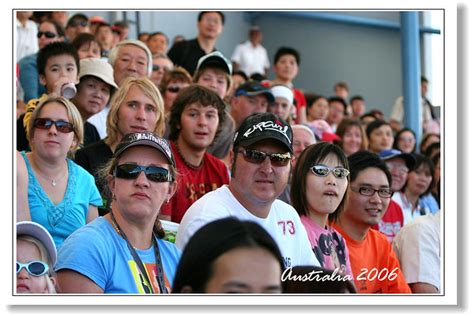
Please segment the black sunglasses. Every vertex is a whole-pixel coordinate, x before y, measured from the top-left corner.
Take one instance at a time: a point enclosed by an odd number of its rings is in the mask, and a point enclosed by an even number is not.
[[[41,38],[43,35],[47,38],[51,39],[56,37],[58,35],[52,32],[46,31],[47,32],[38,31],[37,36],[37,38]]]
[[[170,172],[166,169],[162,167],[154,166],[142,166],[135,164],[127,163],[125,164],[121,164],[116,167],[113,175],[118,178],[131,180],[132,179],[137,179],[139,175],[143,170],[148,180],[155,182],[166,182],[173,181]]]
[[[158,71],[162,69],[164,71],[168,71],[170,70],[166,67],[162,66],[158,64],[153,64],[152,66],[152,70],[154,71]]]
[[[168,92],[174,93],[178,93],[180,91],[181,87],[177,86],[168,86],[167,89]]]
[[[259,164],[263,163],[267,156],[270,160],[273,166],[286,166],[292,158],[291,152],[283,153],[268,153],[250,149],[242,149],[237,152],[242,154],[245,160],[250,163]]]
[[[24,264],[20,262],[16,261],[16,270],[17,274],[22,270],[20,269],[25,268],[28,273],[33,276],[41,276],[45,274],[49,271],[49,265],[41,261],[32,261]]]
[[[54,121],[50,119],[46,118],[39,118],[34,120],[34,127],[37,128],[46,130],[50,129],[54,124],[59,132],[65,133],[69,133],[74,131],[74,125],[71,123],[62,120]]]

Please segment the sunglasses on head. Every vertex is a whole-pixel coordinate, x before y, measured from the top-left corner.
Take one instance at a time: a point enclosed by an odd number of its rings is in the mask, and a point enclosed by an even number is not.
[[[245,161],[256,164],[260,164],[263,163],[267,156],[270,160],[273,166],[285,166],[289,163],[292,158],[291,152],[283,153],[268,153],[256,150],[250,149],[242,149],[237,152],[242,154]]]
[[[324,177],[328,176],[331,171],[335,177],[338,178],[345,178],[350,174],[349,170],[346,169],[341,167],[337,167],[333,168],[323,165],[315,165],[310,168],[313,173],[317,176]]]
[[[125,179],[137,179],[140,173],[144,171],[148,180],[155,182],[166,182],[173,181],[170,172],[165,168],[157,166],[142,166],[135,164],[127,163],[129,164],[121,164],[116,167],[113,175],[118,178]]]
[[[56,37],[58,35],[52,32],[47,31],[45,32],[39,31],[37,34],[37,38],[41,38],[43,35],[47,38],[51,39]]]
[[[16,264],[16,270],[17,274],[20,272],[22,268],[25,268],[28,273],[33,276],[41,276],[45,274],[49,271],[49,267],[48,264],[41,261],[31,261],[27,263],[23,264],[23,263],[17,261]]]
[[[167,89],[168,92],[177,93],[180,91],[181,87],[177,86],[168,86]]]
[[[37,128],[47,130],[51,128],[54,125],[59,132],[65,133],[69,133],[74,131],[74,125],[71,123],[62,120],[54,121],[50,119],[46,118],[39,118],[34,120],[34,127]]]

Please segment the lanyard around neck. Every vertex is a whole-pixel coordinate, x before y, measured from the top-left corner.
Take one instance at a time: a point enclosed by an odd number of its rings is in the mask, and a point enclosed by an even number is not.
[[[114,225],[117,231],[126,242],[130,252],[133,258],[139,269],[140,278],[144,287],[145,292],[148,294],[153,293],[153,288],[147,273],[144,265],[142,261],[138,255],[135,249],[130,243],[127,237],[120,227],[116,221],[112,211],[110,213]],[[161,257],[156,239],[154,233],[152,233],[152,241],[154,249],[156,266],[158,273],[156,277],[160,291],[163,295],[168,293],[164,280],[163,271],[161,260]]]

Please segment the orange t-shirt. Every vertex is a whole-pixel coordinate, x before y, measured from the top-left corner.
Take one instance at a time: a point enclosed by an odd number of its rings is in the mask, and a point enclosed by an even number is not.
[[[400,268],[399,262],[388,239],[381,233],[370,228],[364,241],[353,240],[344,232],[340,226],[333,224],[334,228],[345,238],[349,251],[349,257],[356,287],[358,293],[412,293],[406,281]]]

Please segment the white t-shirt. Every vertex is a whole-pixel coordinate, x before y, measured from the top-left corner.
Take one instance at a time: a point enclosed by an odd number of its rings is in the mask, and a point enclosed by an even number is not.
[[[17,21],[16,31],[17,33],[17,58],[16,62],[18,63],[23,57],[36,53],[39,49],[38,44],[38,40],[37,36],[38,28],[35,22],[28,20],[24,27],[18,19]]]
[[[403,97],[398,97],[395,102],[393,108],[392,113],[390,118],[398,122],[403,123],[404,115],[404,108]],[[423,122],[427,122],[432,120],[432,118],[430,108],[428,104],[420,97],[419,102],[423,104],[422,113],[422,118]]]
[[[440,215],[441,211],[434,214],[429,214],[418,218],[402,228],[395,238],[392,245],[398,257],[402,271],[406,279],[407,283],[428,283],[440,289]]]
[[[263,219],[255,216],[242,206],[232,194],[227,185],[223,185],[218,189],[208,193],[194,203],[187,211],[180,224],[176,238],[176,244],[178,248],[183,249],[194,234],[198,230],[207,223],[226,217],[235,217],[241,220],[251,221],[259,224],[270,234],[278,245],[283,256],[286,267],[301,265],[305,265],[320,266],[313,253],[304,227],[295,209],[291,206],[279,200],[275,200],[272,205],[268,217]]]
[[[265,76],[265,69],[270,67],[270,63],[266,49],[260,44],[254,47],[250,41],[247,41],[236,46],[231,58],[232,61],[239,64],[241,70],[245,72],[249,76],[255,73],[259,73]]]
[[[101,139],[103,139],[107,136],[106,127],[107,116],[110,109],[110,107],[106,106],[103,110],[97,113],[90,117],[87,121],[95,126],[99,134]]]

